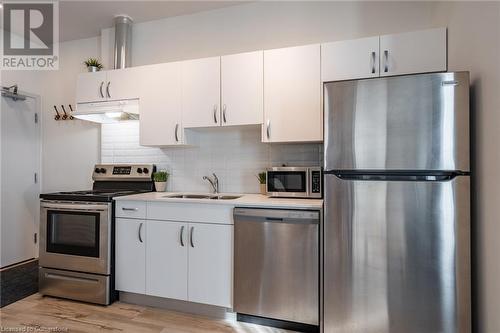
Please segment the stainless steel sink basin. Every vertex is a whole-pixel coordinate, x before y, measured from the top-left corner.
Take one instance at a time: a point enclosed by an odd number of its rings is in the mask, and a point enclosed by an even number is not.
[[[203,199],[222,200],[232,200],[240,198],[242,196],[232,195],[219,195],[199,194],[172,194],[170,195],[165,195],[164,198],[173,198],[194,199]]]

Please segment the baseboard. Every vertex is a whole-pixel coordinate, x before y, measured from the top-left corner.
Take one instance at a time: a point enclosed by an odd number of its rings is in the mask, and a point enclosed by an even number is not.
[[[30,260],[3,268],[0,272],[0,308],[24,298],[37,292],[38,292],[38,260]]]
[[[236,320],[236,314],[232,312],[227,308],[203,304],[158,297],[126,292],[119,292],[119,299],[121,302],[154,307],[175,311],[204,316],[216,319]]]

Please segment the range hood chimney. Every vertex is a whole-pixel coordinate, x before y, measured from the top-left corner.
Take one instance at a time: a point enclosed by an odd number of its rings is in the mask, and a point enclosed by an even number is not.
[[[114,18],[115,33],[114,56],[114,69],[120,69],[130,67],[131,63],[131,53],[132,31],[132,20],[129,16],[121,15]]]

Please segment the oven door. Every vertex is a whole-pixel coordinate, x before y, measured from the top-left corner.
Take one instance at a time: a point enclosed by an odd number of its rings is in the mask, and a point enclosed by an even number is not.
[[[309,175],[308,168],[304,167],[274,167],[267,170],[267,195],[274,197],[309,197]]]
[[[41,267],[54,268],[100,274],[110,274],[111,216],[112,209],[111,203],[82,203],[41,201],[40,228],[40,251],[39,262]]]

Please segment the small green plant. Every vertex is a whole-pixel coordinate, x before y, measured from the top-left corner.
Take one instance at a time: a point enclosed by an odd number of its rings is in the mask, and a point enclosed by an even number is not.
[[[256,176],[260,184],[265,184],[266,182],[266,172],[261,172],[256,175]]]
[[[85,61],[84,60],[84,64],[88,67],[97,67],[98,69],[102,69],[103,67],[103,66],[99,61],[98,59],[94,58],[90,58]]]
[[[169,176],[169,174],[168,172],[164,170],[159,170],[161,171],[156,172],[153,174],[153,178],[155,182],[166,182]]]

